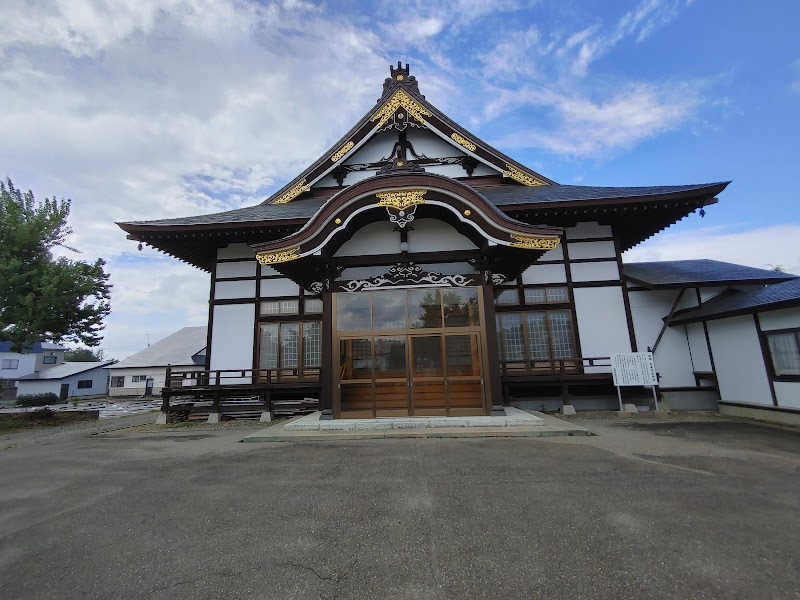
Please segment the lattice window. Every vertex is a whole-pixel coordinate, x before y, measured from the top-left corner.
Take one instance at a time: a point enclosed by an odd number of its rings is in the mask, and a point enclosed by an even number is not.
[[[547,324],[547,313],[543,312],[526,313],[528,340],[528,345],[531,359],[536,360],[545,360],[551,358],[549,339]]]
[[[259,369],[272,369],[277,368],[278,362],[278,334],[279,324],[274,323],[260,325],[260,342],[259,365]]]
[[[524,288],[524,295],[526,304],[561,303],[565,303],[569,301],[569,297],[568,288],[563,286],[554,287]]]
[[[299,361],[299,323],[282,323],[280,328],[281,352],[281,357],[280,366],[283,368],[297,368]]]
[[[305,298],[305,304],[304,309],[306,314],[315,314],[322,313],[323,309],[323,303],[321,299],[317,298]]]
[[[319,368],[321,364],[321,323],[315,322],[313,323],[307,323],[303,324],[303,344],[304,368]]]
[[[499,340],[499,347],[501,360],[510,361],[515,361],[524,360],[525,356],[524,347],[521,315],[517,314],[502,314],[497,316],[497,325]]]
[[[553,357],[557,359],[570,358],[575,356],[573,341],[572,322],[570,311],[550,311],[547,313],[550,330],[550,341]]]

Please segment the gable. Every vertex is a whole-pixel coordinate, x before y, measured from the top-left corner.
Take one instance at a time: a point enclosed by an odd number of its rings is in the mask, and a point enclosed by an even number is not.
[[[398,63],[398,68],[390,67],[391,76],[384,84],[384,93],[377,106],[363,117],[354,128],[313,164],[286,186],[264,202],[264,204],[285,204],[304,196],[328,195],[372,176],[399,171],[432,173],[459,179],[492,178],[494,183],[508,183],[512,185],[537,186],[550,185],[554,182],[522,165],[493,148],[450,119],[419,95],[416,79],[408,73],[408,65],[404,68]]]

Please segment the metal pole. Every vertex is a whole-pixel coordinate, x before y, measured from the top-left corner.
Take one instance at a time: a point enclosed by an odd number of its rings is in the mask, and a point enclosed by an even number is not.
[[[654,385],[650,387],[652,388],[652,389],[655,406],[655,410],[658,411],[658,403],[657,399],[656,386]]]
[[[621,395],[621,390],[620,386],[616,386],[617,388],[618,397],[619,403],[619,412],[623,412],[623,407]]]

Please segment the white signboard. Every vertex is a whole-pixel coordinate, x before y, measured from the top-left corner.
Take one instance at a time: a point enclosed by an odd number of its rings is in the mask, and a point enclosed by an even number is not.
[[[639,352],[635,353],[614,354],[611,357],[613,380],[614,385],[618,387],[623,386],[653,386],[658,385],[658,380],[654,363],[652,352]]]

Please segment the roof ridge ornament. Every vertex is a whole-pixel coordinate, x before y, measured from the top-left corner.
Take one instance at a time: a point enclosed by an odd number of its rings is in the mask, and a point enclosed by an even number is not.
[[[388,92],[398,86],[406,87],[411,89],[419,95],[418,83],[415,77],[410,75],[410,70],[408,62],[404,68],[399,60],[396,68],[390,64],[390,77],[385,79],[383,87],[383,96],[386,96]]]

